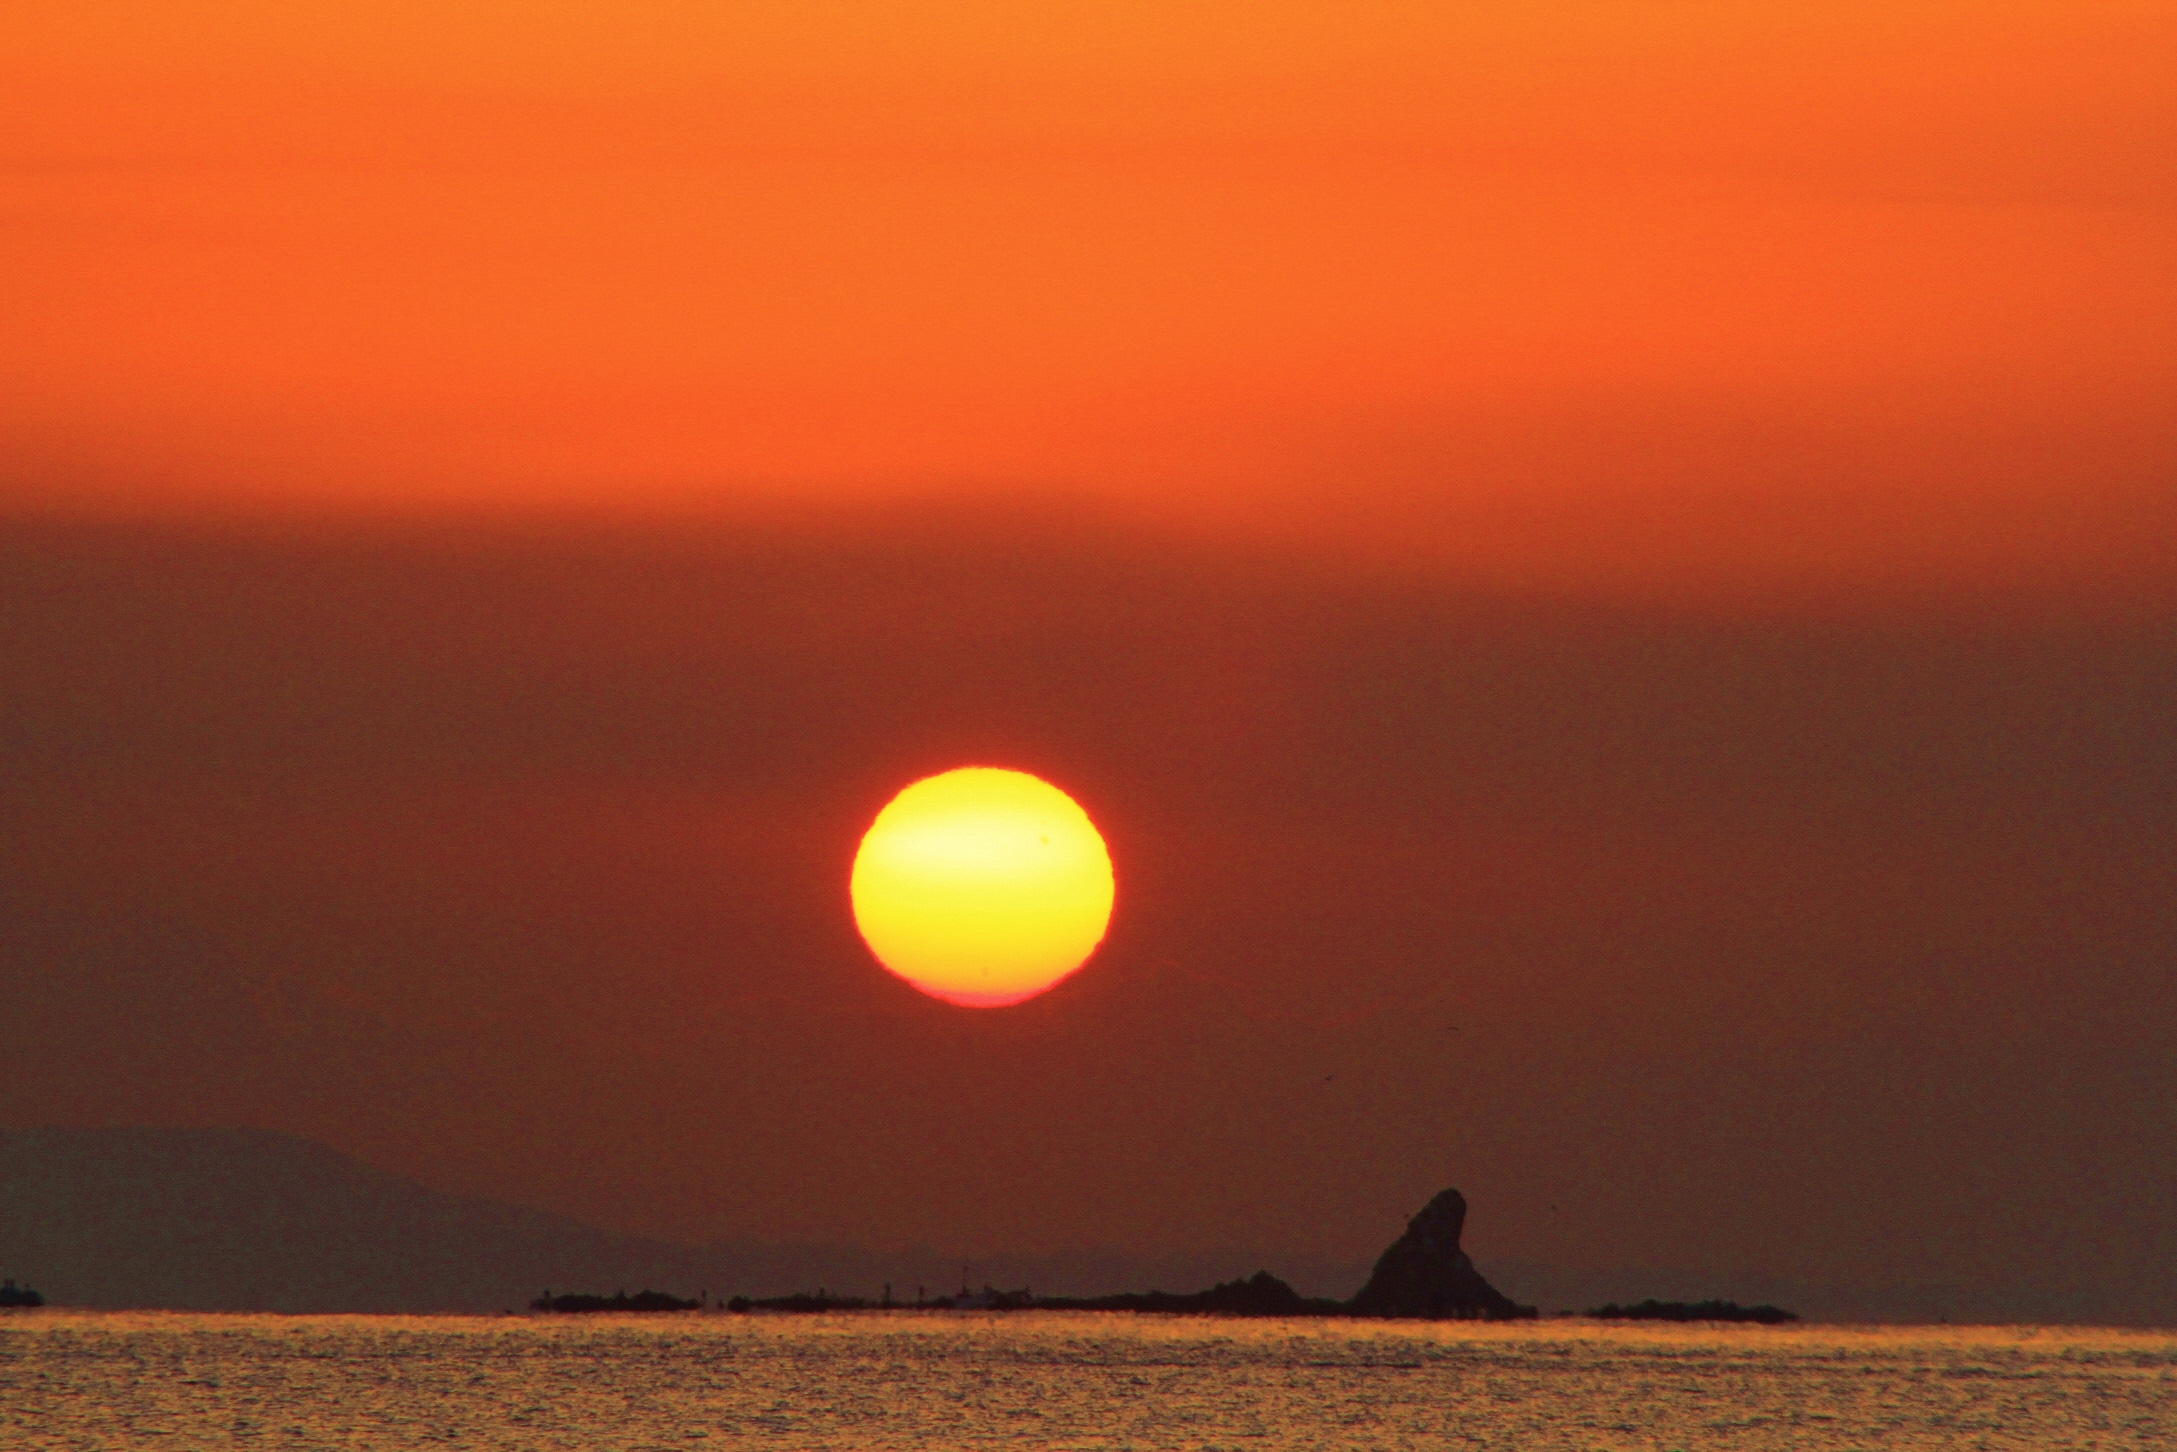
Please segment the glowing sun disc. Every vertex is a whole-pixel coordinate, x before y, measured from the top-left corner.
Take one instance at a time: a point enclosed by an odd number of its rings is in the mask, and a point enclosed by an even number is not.
[[[852,907],[861,936],[882,965],[926,994],[965,1007],[996,1007],[1017,1003],[1045,991],[1083,965],[1104,937],[1114,898],[1113,871],[1103,839],[1087,815],[1065,792],[1030,774],[997,768],[966,767],[917,781],[899,793],[876,817],[857,851],[851,882]]]

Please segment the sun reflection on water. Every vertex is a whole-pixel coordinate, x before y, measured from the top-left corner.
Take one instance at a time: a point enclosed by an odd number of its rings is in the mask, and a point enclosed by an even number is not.
[[[188,1446],[632,1448],[700,1442],[851,1449],[970,1444],[1097,1448],[1360,1448],[1455,1445],[1485,1448],[2109,1448],[2177,1445],[2177,1334],[2048,1328],[1623,1327],[1571,1322],[1503,1325],[1231,1320],[1067,1314],[504,1318],[296,1317],[44,1312],[0,1319],[0,1444],[19,1449]]]

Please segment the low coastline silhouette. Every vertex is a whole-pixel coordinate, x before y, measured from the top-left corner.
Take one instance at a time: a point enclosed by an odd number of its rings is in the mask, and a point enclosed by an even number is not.
[[[1030,1289],[962,1288],[957,1294],[895,1301],[888,1285],[882,1298],[833,1295],[824,1289],[762,1299],[738,1295],[713,1303],[706,1294],[691,1301],[648,1290],[634,1296],[550,1295],[532,1301],[532,1309],[545,1312],[688,1311],[710,1308],[732,1313],[766,1312],[810,1314],[873,1310],[976,1311],[1054,1310],[1229,1316],[1504,1321],[1537,1318],[1537,1308],[1516,1303],[1483,1279],[1461,1246],[1467,1204],[1457,1189],[1446,1189],[1409,1220],[1405,1232],[1381,1254],[1366,1284],[1349,1300],[1304,1296],[1268,1270],[1189,1294],[1154,1290],[1095,1296],[1035,1296]],[[1632,1307],[1606,1306],[1588,1314],[1606,1318],[1737,1321],[1770,1324],[1798,1318],[1774,1306],[1746,1308],[1729,1302],[1671,1303],[1648,1301]]]
[[[896,1302],[888,1283],[881,1299],[831,1295],[826,1289],[758,1299],[737,1295],[714,1304],[720,1312],[813,1314],[878,1310],[967,1311],[1084,1311],[1248,1317],[1330,1317],[1382,1319],[1509,1321],[1538,1318],[1537,1308],[1518,1304],[1484,1280],[1460,1245],[1467,1205],[1459,1191],[1447,1188],[1410,1219],[1405,1232],[1380,1255],[1366,1284],[1349,1300],[1304,1296],[1267,1270],[1190,1294],[1155,1290],[1086,1297],[1035,1296],[1030,1289],[970,1291],[964,1282],[958,1294]],[[1794,1313],[1772,1305],[1746,1307],[1730,1301],[1662,1302],[1651,1299],[1628,1306],[1609,1304],[1584,1313],[1591,1318],[1611,1320],[1777,1324],[1799,1320]],[[683,1312],[714,1308],[706,1292],[692,1301],[647,1289],[632,1297],[623,1289],[614,1296],[545,1294],[530,1303],[533,1310],[558,1313],[635,1312]]]
[[[702,1309],[703,1301],[684,1299],[646,1288],[632,1297],[623,1288],[611,1297],[578,1293],[553,1296],[549,1289],[529,1304],[532,1310],[565,1314],[688,1311]]]
[[[1594,1319],[1648,1321],[1691,1322],[1701,1321],[1749,1323],[1771,1325],[1799,1320],[1794,1312],[1769,1304],[1747,1307],[1731,1301],[1709,1300],[1695,1303],[1665,1302],[1649,1299],[1626,1307],[1613,1303],[1588,1310],[1585,1315]]]
[[[18,1285],[12,1278],[0,1282],[0,1308],[37,1308],[45,1305],[45,1300],[41,1294],[27,1285]]]

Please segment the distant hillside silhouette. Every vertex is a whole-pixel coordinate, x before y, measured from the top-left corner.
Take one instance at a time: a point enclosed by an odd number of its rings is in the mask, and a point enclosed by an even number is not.
[[[0,1132],[0,1248],[10,1273],[39,1287],[49,1304],[80,1307],[349,1312],[519,1310],[547,1287],[658,1287],[677,1295],[780,1297],[815,1284],[874,1294],[889,1280],[908,1297],[919,1280],[933,1293],[958,1281],[963,1257],[928,1247],[892,1252],[837,1245],[682,1244],[607,1234],[570,1218],[436,1191],[300,1138],[256,1130],[114,1128]],[[1296,1268],[1295,1280],[1344,1292],[1361,1279],[1365,1266],[1237,1249],[1193,1255],[1141,1256],[1087,1250],[973,1260],[974,1273],[1006,1283],[1092,1294],[1129,1284],[1210,1284],[1268,1261]]]
[[[642,1282],[655,1260],[673,1261],[678,1248],[614,1239],[571,1220],[492,1202],[445,1195],[358,1163],[322,1146],[279,1134],[242,1130],[36,1130],[0,1136],[0,1243],[19,1272],[31,1275],[53,1305],[297,1311],[492,1310],[520,1306],[543,1284]]]

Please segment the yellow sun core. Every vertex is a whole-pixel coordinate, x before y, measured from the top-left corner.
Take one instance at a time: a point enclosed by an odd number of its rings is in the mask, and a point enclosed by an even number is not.
[[[883,966],[930,996],[965,1007],[996,1007],[1018,1003],[1048,989],[1083,965],[1104,937],[1114,899],[1114,873],[1103,839],[1082,808],[1058,788],[1026,772],[969,766],[924,779],[904,789],[880,812],[862,840],[852,872],[851,897],[857,927]]]

